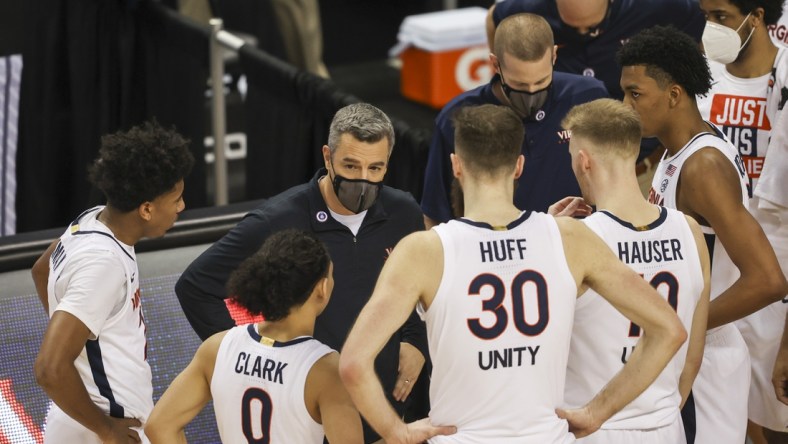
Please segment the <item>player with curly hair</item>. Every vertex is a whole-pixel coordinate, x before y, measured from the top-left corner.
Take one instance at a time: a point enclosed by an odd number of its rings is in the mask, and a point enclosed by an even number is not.
[[[35,364],[36,379],[54,403],[47,417],[45,442],[108,443],[148,442],[140,430],[153,407],[151,370],[146,359],[146,329],[141,306],[139,276],[134,247],[141,238],[162,236],[174,223],[185,206],[183,199],[184,179],[191,170],[194,160],[188,148],[189,142],[173,130],[166,129],[153,122],[103,137],[99,155],[90,169],[90,179],[105,195],[108,204],[87,210],[76,218],[57,241],[38,259],[32,271],[38,294],[51,317]]]
[[[267,442],[322,443],[324,435],[333,443],[362,443],[363,439],[360,417],[339,378],[337,353],[313,337],[315,320],[329,302],[333,288],[333,267],[326,247],[315,236],[299,230],[291,229],[276,233],[269,237],[258,252],[243,261],[231,276],[228,286],[236,302],[251,313],[265,315],[265,321],[236,327],[212,336],[201,345],[191,363],[173,382],[156,405],[144,430],[153,443],[182,442],[184,428],[199,412],[208,401],[212,400],[222,442],[256,442],[262,436]]]
[[[740,333],[732,323],[782,298],[788,288],[775,255],[762,229],[746,208],[748,182],[742,161],[737,151],[717,127],[702,119],[695,96],[707,94],[711,86],[711,76],[704,56],[693,39],[670,27],[654,27],[637,34],[618,52],[622,68],[621,85],[625,93],[624,102],[637,111],[641,119],[643,137],[657,137],[667,150],[655,173],[649,200],[653,203],[679,210],[698,221],[704,233],[712,261],[711,276],[711,299],[703,363],[692,389],[692,395],[682,413],[689,437],[695,431],[695,443],[744,443],[747,420],[747,401],[750,382],[750,361],[746,345]]]

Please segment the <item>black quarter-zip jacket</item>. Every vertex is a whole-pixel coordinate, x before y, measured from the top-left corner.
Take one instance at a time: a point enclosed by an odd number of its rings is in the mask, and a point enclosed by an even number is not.
[[[225,305],[226,285],[230,275],[242,261],[256,252],[268,236],[284,229],[295,228],[314,233],[327,247],[334,265],[334,287],[331,300],[323,313],[317,318],[314,337],[336,350],[340,350],[355,320],[372,293],[379,274],[386,259],[397,243],[408,234],[424,229],[423,217],[419,206],[410,194],[384,185],[377,201],[370,207],[356,237],[348,228],[332,218],[318,187],[318,179],[326,174],[326,170],[321,168],[308,183],[296,186],[267,200],[246,215],[235,227],[192,262],[178,280],[175,290],[185,315],[198,335],[204,340],[212,335],[235,325]],[[375,364],[378,375],[392,405],[401,413],[401,403],[394,402],[391,396],[398,372],[399,342],[407,342],[415,346],[427,357],[427,342],[425,324],[413,313],[401,330],[390,339],[379,355]]]

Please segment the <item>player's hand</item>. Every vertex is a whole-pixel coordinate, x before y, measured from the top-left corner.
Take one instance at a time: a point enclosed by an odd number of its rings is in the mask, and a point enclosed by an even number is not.
[[[142,442],[138,432],[131,427],[140,427],[143,425],[139,420],[131,418],[113,418],[109,417],[109,423],[110,427],[105,435],[99,437],[104,444],[129,444]]]
[[[569,425],[569,431],[574,434],[576,438],[586,437],[600,428],[601,424],[587,407],[566,410],[562,409],[556,409],[556,413],[560,419],[566,419]]]
[[[425,362],[425,359],[421,352],[414,346],[405,342],[400,342],[398,375],[393,392],[394,398],[398,401],[403,402],[409,395],[420,374]]]
[[[788,347],[781,345],[777,355],[772,377],[772,381],[776,396],[778,400],[785,404],[788,404]]]
[[[563,216],[572,217],[585,217],[591,215],[593,211],[592,207],[585,202],[583,198],[579,197],[571,196],[562,199],[552,205],[548,209],[548,214],[557,217]]]
[[[385,444],[420,444],[435,436],[442,435],[451,435],[457,432],[456,426],[433,426],[429,418],[425,418],[408,424],[403,424],[404,427],[399,429],[394,437],[385,437]]]

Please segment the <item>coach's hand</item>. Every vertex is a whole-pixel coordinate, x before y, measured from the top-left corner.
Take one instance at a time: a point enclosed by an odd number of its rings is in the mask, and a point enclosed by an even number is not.
[[[416,382],[425,363],[425,358],[415,346],[405,342],[400,342],[398,377],[393,392],[394,397],[397,401],[404,402],[410,394],[413,386]]]
[[[552,205],[548,209],[548,214],[557,217],[563,216],[572,217],[585,217],[591,215],[593,211],[593,208],[585,202],[583,198],[579,197],[571,196],[562,199]]]
[[[586,437],[600,428],[601,424],[594,416],[590,409],[586,407],[581,408],[564,410],[565,409],[556,409],[556,413],[560,419],[566,419],[569,425],[569,431],[574,434],[576,438]]]
[[[138,432],[131,427],[140,427],[143,425],[139,420],[131,418],[113,418],[109,417],[109,427],[107,433],[100,437],[103,443],[108,444],[114,444],[116,443],[123,444],[140,443],[141,439]]]

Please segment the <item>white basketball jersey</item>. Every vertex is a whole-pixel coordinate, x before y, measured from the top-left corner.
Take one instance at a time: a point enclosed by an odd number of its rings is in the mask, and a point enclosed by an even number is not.
[[[684,215],[676,210],[662,208],[659,218],[647,226],[636,227],[605,211],[599,211],[583,221],[601,237],[621,261],[643,276],[674,308],[686,330],[690,332],[695,308],[703,289],[703,275],[694,237]],[[576,305],[566,381],[566,403],[571,407],[581,407],[593,398],[622,368],[631,355],[641,335],[641,329],[625,317],[597,293],[590,289],[580,296]],[[655,381],[642,394],[602,425],[602,429],[650,429],[671,425],[678,417],[681,398],[678,388],[679,378],[685,363],[687,348],[686,342]]]
[[[723,64],[711,61],[709,65],[714,81],[708,94],[697,99],[698,108],[703,118],[718,126],[739,153],[750,181],[750,192],[755,189],[763,168],[770,137],[775,132],[786,132],[788,129],[775,126],[777,113],[782,101],[782,89],[786,82],[788,58],[784,57],[786,52],[784,48],[779,48],[772,71],[762,76],[754,78],[739,78],[731,75]]]
[[[487,224],[460,219],[433,227],[443,244],[444,266],[442,278],[433,302],[425,313],[420,305],[419,310],[426,324],[433,368],[430,389],[431,411],[429,415],[433,424],[457,426],[457,434],[433,438],[430,443],[561,443],[574,441],[566,422],[555,415],[555,408],[562,406],[566,366],[577,288],[566,261],[560,233],[554,218],[541,213],[526,212],[504,229],[496,230]]]
[[[91,337],[74,363],[92,401],[108,414],[116,418],[131,417],[139,419],[144,423],[153,407],[151,370],[146,360],[146,330],[141,305],[138,270],[133,247],[121,243],[106,226],[96,218],[104,207],[100,206],[86,211],[75,220],[61,237],[59,243],[50,258],[50,271],[48,285],[48,296],[50,316],[57,311],[67,311],[81,320],[91,331]],[[110,272],[86,280],[85,271],[92,262],[111,263]],[[104,288],[118,289],[118,293],[104,292]]]
[[[716,130],[716,134],[708,133],[699,133],[694,137],[673,156],[668,157],[669,153],[665,152],[656,170],[649,196],[649,201],[658,205],[676,209],[677,205],[677,186],[684,162],[700,149],[710,147],[718,149],[730,162],[740,180],[743,206],[748,207],[748,192],[749,182],[741,159],[736,150],[716,127],[710,124]],[[712,300],[726,290],[737,280],[740,275],[738,268],[734,265],[721,243],[717,238],[712,227],[701,226],[705,238],[711,259],[711,287],[710,296]]]
[[[232,328],[222,340],[217,354],[211,386],[215,414],[222,443],[254,442],[319,444],[323,442],[324,434],[323,427],[312,418],[305,405],[304,392],[307,376],[314,363],[333,350],[312,337],[300,337],[284,343],[260,336],[254,323]]]

